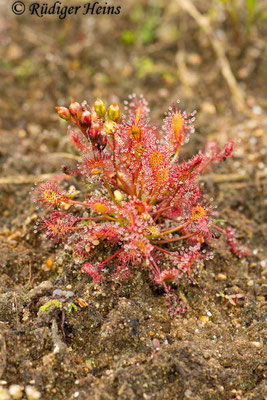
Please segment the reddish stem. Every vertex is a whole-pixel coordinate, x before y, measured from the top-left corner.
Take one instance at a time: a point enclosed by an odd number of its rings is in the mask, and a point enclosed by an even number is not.
[[[112,260],[112,259],[116,257],[122,252],[123,252],[123,248],[120,249],[116,252],[101,263],[101,266],[105,265],[107,263]]]
[[[186,239],[191,237],[197,234],[195,233],[190,233],[192,234],[187,234],[187,235],[171,239],[158,241],[152,241],[152,243],[156,243],[159,244],[175,242],[177,241]]]
[[[152,264],[152,268],[155,275],[158,274],[162,273],[161,272],[159,268],[153,258],[151,260]]]
[[[212,225],[215,229],[224,234],[226,234],[224,229],[221,228],[214,224],[215,225]]]
[[[165,249],[163,249],[157,246],[153,245],[154,249],[158,250],[159,251],[169,255],[177,258],[181,258],[182,256],[176,254]]]

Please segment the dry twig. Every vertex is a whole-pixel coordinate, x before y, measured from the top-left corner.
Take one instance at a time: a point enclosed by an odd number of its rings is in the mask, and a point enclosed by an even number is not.
[[[40,182],[51,179],[51,178],[55,177],[56,174],[55,173],[51,173],[49,174],[43,174],[35,176],[36,175],[25,175],[27,176],[20,175],[16,175],[0,178],[0,185],[17,184],[27,184],[36,182]]]
[[[4,372],[6,366],[7,352],[6,347],[6,343],[4,335],[4,331],[3,333],[0,333],[0,378]],[[4,323],[2,321],[0,324],[0,328],[3,323],[4,326]]]
[[[210,180],[216,183],[240,182],[243,181],[249,181],[252,177],[245,173],[244,174],[240,174],[236,173],[237,174],[210,174],[206,175],[201,178],[201,181],[206,181]],[[267,172],[265,171],[258,171],[256,175],[255,180],[258,181],[267,177]]]
[[[245,111],[246,107],[244,95],[240,88],[239,88],[224,50],[223,46],[212,30],[208,17],[201,14],[197,9],[191,0],[177,0],[181,8],[189,14],[206,34],[210,41],[219,62],[222,74],[228,85],[231,92],[233,101],[238,110]]]
[[[47,155],[46,156],[53,158],[65,158],[72,159],[77,161],[81,159],[81,157],[70,153],[62,152],[53,152],[55,153],[50,153]]]

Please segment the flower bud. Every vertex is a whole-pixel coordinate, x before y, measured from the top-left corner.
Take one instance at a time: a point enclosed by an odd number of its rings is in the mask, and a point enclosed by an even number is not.
[[[118,105],[115,102],[109,107],[108,112],[108,116],[110,120],[117,122],[119,120],[120,116],[120,110]]]
[[[82,112],[80,119],[81,124],[84,125],[88,125],[88,127],[91,123],[92,117],[91,113],[87,110],[86,110]]]
[[[96,112],[100,117],[104,118],[106,113],[106,107],[102,100],[98,98],[97,99],[94,104],[94,107]]]
[[[69,110],[71,114],[72,115],[76,117],[78,117],[78,114],[80,114],[82,110],[82,108],[80,104],[73,99],[69,107]]]
[[[108,208],[105,204],[98,202],[96,202],[93,206],[96,211],[102,214],[106,214],[108,212]]]
[[[106,121],[104,125],[104,129],[107,134],[113,134],[115,133],[117,129],[117,125],[116,122],[108,120],[109,121]]]
[[[123,199],[123,195],[119,190],[115,190],[114,192],[114,196],[117,202],[118,200],[119,204]]]
[[[70,121],[71,117],[71,115],[69,109],[65,107],[55,107],[58,113],[59,117],[67,121]]]

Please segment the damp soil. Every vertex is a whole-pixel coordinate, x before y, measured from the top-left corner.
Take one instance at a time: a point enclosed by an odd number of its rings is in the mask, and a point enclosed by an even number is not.
[[[143,400],[184,399],[266,399],[266,292],[267,287],[266,232],[266,142],[266,100],[263,89],[264,83],[263,32],[260,25],[238,47],[231,40],[231,26],[224,26],[228,47],[228,56],[245,92],[250,114],[234,111],[228,89],[221,76],[209,43],[190,19],[184,24],[176,7],[159,7],[162,22],[152,29],[153,37],[146,43],[140,35],[133,44],[127,35],[122,37],[120,32],[139,32],[147,16],[157,14],[146,2],[140,2],[144,10],[142,23],[137,23],[131,13],[135,6],[131,1],[125,5],[124,18],[77,19],[62,21],[53,18],[40,21],[27,16],[19,18],[13,16],[1,5],[8,18],[1,17],[0,30],[1,52],[1,91],[0,162],[1,179],[0,194],[0,382],[1,387],[8,389],[12,384],[31,385],[41,393],[41,399]],[[99,286],[81,272],[81,265],[64,245],[55,246],[34,232],[34,226],[40,212],[31,201],[30,192],[35,181],[41,180],[44,174],[60,174],[63,166],[76,165],[68,154],[76,154],[66,138],[66,125],[58,120],[53,106],[68,103],[72,97],[90,102],[97,96],[109,102],[115,100],[120,104],[133,91],[144,94],[152,104],[152,117],[159,122],[170,101],[180,96],[183,108],[199,110],[194,137],[182,153],[185,158],[204,148],[206,141],[215,140],[221,145],[231,138],[238,144],[233,158],[209,171],[202,181],[203,191],[213,197],[221,218],[237,230],[239,239],[251,250],[251,257],[238,258],[233,255],[221,237],[207,245],[214,251],[214,259],[206,262],[194,273],[194,283],[183,282],[174,289],[186,305],[187,312],[172,318],[168,313],[163,292],[153,285],[145,271],[137,265],[130,280],[115,283],[108,279]],[[78,309],[67,313],[63,324],[61,309],[54,305],[44,312],[39,308],[52,299],[55,289],[73,291],[72,301]],[[174,59],[180,47],[185,47],[188,70],[195,79],[188,87],[181,79]],[[88,189],[84,183],[74,177],[66,178],[63,183],[67,187],[73,185],[81,192]],[[175,26],[175,15],[180,23],[179,40],[167,28]],[[99,247],[99,258],[108,249]]]

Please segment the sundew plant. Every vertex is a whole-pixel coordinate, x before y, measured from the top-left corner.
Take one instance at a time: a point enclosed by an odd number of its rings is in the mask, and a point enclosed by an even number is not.
[[[38,228],[45,231],[47,238],[70,243],[74,256],[84,259],[82,271],[90,275],[93,280],[100,284],[103,278],[109,274],[115,281],[129,278],[136,268],[142,268],[147,271],[156,285],[160,285],[164,289],[170,312],[175,315],[183,310],[180,300],[176,297],[173,287],[184,275],[189,281],[198,261],[210,259],[214,256],[204,249],[203,243],[215,239],[214,228],[224,234],[233,252],[238,256],[247,255],[248,251],[245,246],[238,246],[233,228],[222,229],[216,225],[212,200],[205,197],[200,189],[199,176],[212,162],[220,162],[231,156],[233,149],[233,142],[229,141],[221,151],[215,144],[210,144],[204,152],[199,152],[189,160],[184,160],[180,153],[181,147],[189,141],[190,134],[194,132],[193,124],[196,112],[189,113],[180,111],[178,105],[172,105],[165,115],[161,129],[150,123],[148,104],[142,96],[131,95],[125,103],[125,114],[121,115],[119,107],[115,102],[107,109],[102,100],[97,99],[91,108],[85,103],[81,105],[73,100],[69,107],[56,107],[59,116],[69,122],[69,134],[72,141],[81,152],[81,159],[76,169],[65,173],[83,175],[87,184],[97,183],[97,189],[86,195],[83,200],[77,200],[70,191],[61,190],[56,180],[43,183],[34,190],[35,201],[52,209],[49,217],[41,219],[38,223]],[[109,248],[108,257],[101,261],[97,261],[96,250],[103,241]]]

